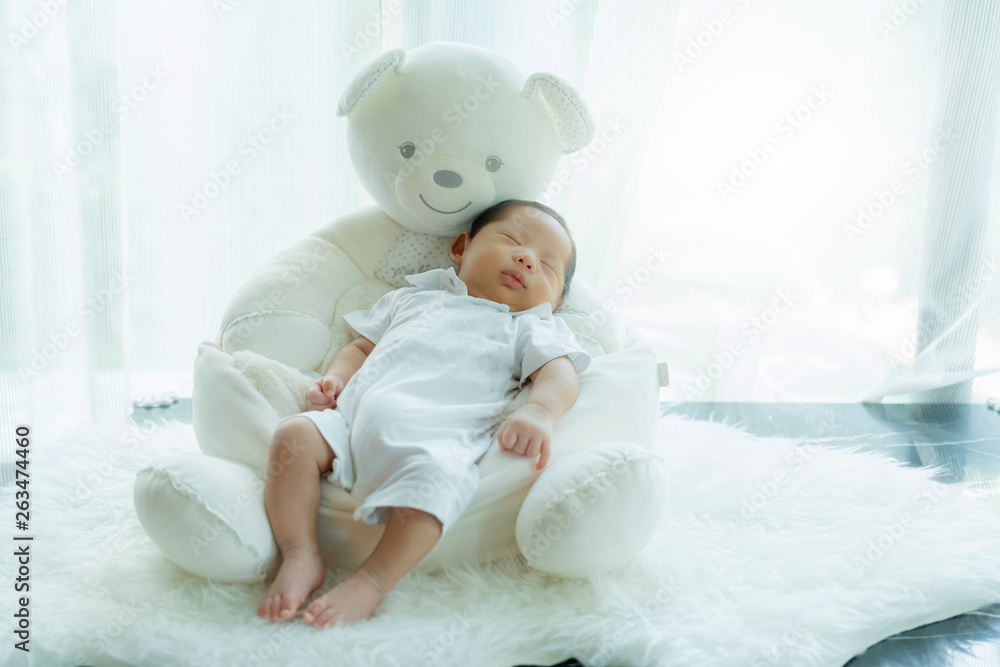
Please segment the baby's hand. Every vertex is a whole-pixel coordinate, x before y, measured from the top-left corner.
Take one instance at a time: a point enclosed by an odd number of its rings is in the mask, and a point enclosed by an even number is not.
[[[549,413],[539,406],[531,403],[526,403],[512,413],[498,432],[498,439],[501,449],[507,449],[526,456],[532,457],[541,454],[536,465],[536,470],[542,470],[548,462],[552,435],[553,421]]]
[[[337,399],[346,385],[340,377],[333,375],[325,375],[314,382],[307,391],[306,411],[321,411],[330,408],[335,408]]]

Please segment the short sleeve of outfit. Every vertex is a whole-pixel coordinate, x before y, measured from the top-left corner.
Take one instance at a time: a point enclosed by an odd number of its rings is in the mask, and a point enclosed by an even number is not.
[[[535,317],[528,319],[519,330],[516,346],[516,357],[521,379],[519,388],[523,388],[530,380],[530,375],[551,360],[565,355],[569,357],[579,376],[589,365],[592,357],[581,348],[573,333],[561,318],[554,316],[546,319]]]
[[[364,336],[377,345],[391,324],[397,303],[402,295],[412,290],[405,288],[399,288],[391,291],[382,296],[370,309],[351,312],[344,316],[344,320],[353,336]]]

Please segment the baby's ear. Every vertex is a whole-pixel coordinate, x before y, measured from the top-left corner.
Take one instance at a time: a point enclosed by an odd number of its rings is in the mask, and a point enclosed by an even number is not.
[[[468,237],[468,232],[462,232],[454,239],[449,251],[450,259],[461,266],[461,260],[467,247],[468,241],[466,237]]]

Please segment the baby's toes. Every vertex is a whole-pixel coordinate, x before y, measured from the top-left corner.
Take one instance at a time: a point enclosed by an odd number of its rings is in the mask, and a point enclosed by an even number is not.
[[[309,605],[306,608],[303,614],[303,620],[310,623],[315,623],[316,619],[328,608],[322,597],[315,600]]]
[[[291,601],[285,596],[279,594],[274,596],[271,606],[270,613],[272,619],[287,618],[291,617],[285,615],[285,609],[291,606]]]
[[[278,615],[284,619],[290,619],[294,617],[297,606],[298,606],[293,599],[287,596],[280,596],[279,602],[276,606]]]
[[[317,616],[313,624],[315,627],[322,628],[336,624],[337,620],[339,616],[339,612],[337,608],[330,606]]]
[[[269,619],[270,607],[270,602],[268,598],[265,598],[260,604],[256,612],[258,616],[262,618]]]
[[[277,611],[277,607],[276,604],[279,596],[270,596],[265,598],[259,606],[257,612],[259,616],[268,620],[273,620],[274,615]]]

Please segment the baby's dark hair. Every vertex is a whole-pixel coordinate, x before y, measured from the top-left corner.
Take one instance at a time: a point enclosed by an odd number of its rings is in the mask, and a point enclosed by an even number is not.
[[[566,232],[570,240],[572,252],[570,260],[566,267],[564,274],[564,286],[561,296],[567,296],[575,271],[577,258],[575,242],[565,221],[560,214],[551,208],[541,203],[528,200],[509,199],[500,202],[484,210],[474,219],[470,232],[470,241],[485,226],[503,217],[504,212],[511,207],[525,206],[534,208],[549,215],[559,222]]]

